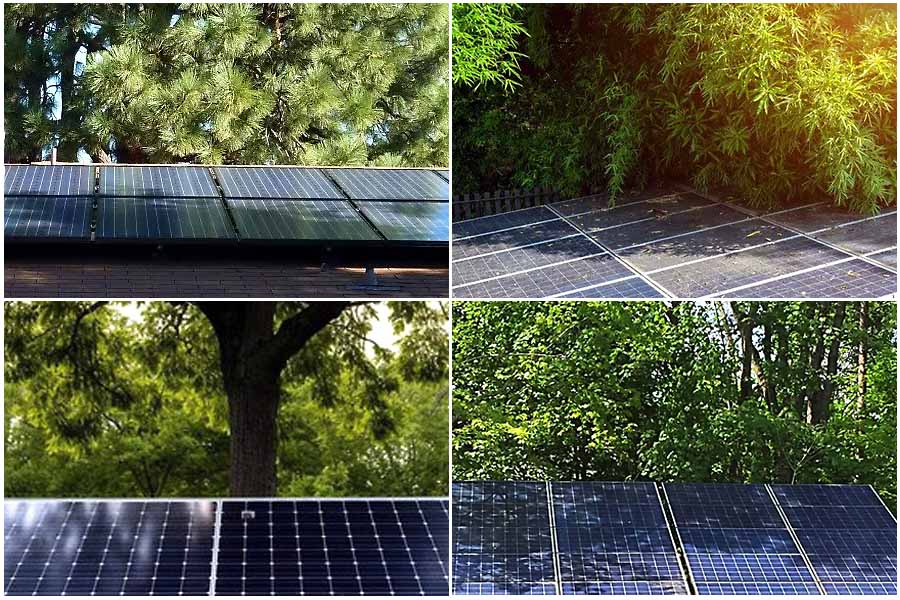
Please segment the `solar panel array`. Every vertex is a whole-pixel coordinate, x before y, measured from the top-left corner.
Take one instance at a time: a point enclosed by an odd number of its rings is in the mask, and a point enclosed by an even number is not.
[[[896,594],[896,521],[869,486],[615,483],[605,482],[454,482],[453,489],[454,562],[453,587],[456,594],[619,594],[642,595],[677,594]]]
[[[652,191],[624,199],[611,208],[604,196],[590,196],[453,223],[453,290],[455,297],[472,298],[741,298],[745,297],[878,298],[897,293],[896,256],[897,226],[895,209],[871,217],[833,211],[822,203],[762,214],[687,192],[673,194]]]
[[[5,595],[447,595],[449,588],[447,568],[449,544],[448,507],[446,500],[370,500],[312,501],[139,501],[5,502]]]
[[[14,242],[78,241],[164,243],[215,243],[288,244],[398,246],[445,246],[449,238],[449,184],[437,171],[413,169],[330,169],[291,167],[207,167],[184,165],[121,166],[13,165],[5,167],[5,237]],[[98,173],[95,192],[95,169]]]

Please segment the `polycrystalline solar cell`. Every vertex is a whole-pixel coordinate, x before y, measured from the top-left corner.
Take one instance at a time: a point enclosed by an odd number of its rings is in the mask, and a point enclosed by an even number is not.
[[[881,581],[879,582],[824,582],[823,585],[828,595],[884,595],[897,596],[897,585],[895,581]]]
[[[561,239],[579,236],[584,236],[563,220],[556,220],[528,226],[455,241],[453,245],[453,255],[454,261],[462,259],[472,259],[476,257],[497,252],[530,246],[535,246]]]
[[[605,231],[612,231],[617,229],[639,228],[643,231],[653,232],[651,239],[667,235],[668,220],[685,219],[697,219],[690,214],[696,213],[707,216],[710,209],[698,210],[704,207],[710,207],[710,201],[691,194],[685,194],[621,204],[610,208],[600,204],[592,205],[586,202],[577,205],[581,212],[568,215],[569,220],[590,235],[601,234]],[[625,245],[636,242],[630,238],[623,238]],[[568,208],[575,209],[575,204],[569,204]],[[681,233],[673,229],[670,234]],[[614,236],[608,239],[620,239]]]
[[[296,167],[214,167],[217,177],[226,198],[265,198],[288,199],[340,199],[344,197],[339,190],[328,178],[321,169]]]
[[[449,200],[449,184],[438,175],[428,170],[402,169],[330,168],[325,170],[352,200]]]
[[[486,594],[535,592],[542,593],[552,586],[550,593],[556,593],[552,549],[550,515],[545,482],[453,482],[454,562],[454,593]]]
[[[674,507],[678,505],[690,506],[716,504],[734,505],[739,504],[751,504],[772,505],[771,500],[765,486],[761,484],[707,483],[700,484],[685,483],[666,483],[664,487],[669,501]]]
[[[817,530],[811,529],[800,529],[796,530],[798,538],[805,551],[811,556],[816,554],[835,555],[876,555],[886,553],[896,553],[897,549],[895,527],[893,531],[888,530],[848,529],[830,528]]]
[[[89,196],[93,194],[94,186],[93,167],[69,165],[5,165],[4,190],[5,196]]]
[[[806,272],[728,293],[728,296],[746,298],[876,298],[895,293],[897,289],[897,274],[859,259],[855,259]]]
[[[544,206],[540,206],[493,215],[464,220],[453,224],[453,235],[454,239],[485,235],[489,233],[560,219],[557,215]]]
[[[746,554],[693,554],[687,556],[691,572],[698,581],[714,582],[721,580],[730,580],[740,582],[814,582],[814,578],[807,567],[802,556],[798,554],[778,555]]]
[[[551,486],[557,527],[579,525],[598,526],[610,526],[665,527],[666,523],[654,483],[647,482],[622,483],[616,482],[593,482],[576,481],[572,482],[553,482]]]
[[[791,582],[698,582],[696,586],[698,594],[703,595],[821,595],[815,583]]]
[[[675,517],[684,548],[688,553],[712,554],[800,554],[787,529],[761,529],[722,528],[716,529],[686,528],[681,526]]]
[[[785,515],[792,526],[796,529],[806,528],[825,529],[833,528],[838,524],[844,529],[879,529],[895,527],[896,522],[891,514],[886,510],[880,510],[867,507],[820,506],[813,511],[806,507],[788,507],[784,508]]]
[[[7,196],[4,203],[5,235],[6,239],[46,239],[69,240],[89,240],[91,235],[92,207],[93,199],[88,197],[44,196]]]
[[[673,509],[674,515],[682,527],[724,528],[784,528],[784,523],[773,503],[767,504],[737,505],[702,505],[680,504]]]
[[[896,270],[897,268],[898,259],[897,248],[889,249],[868,255],[869,258]]]
[[[681,582],[645,581],[620,581],[604,582],[575,582],[562,584],[563,594],[580,595],[661,595],[686,594],[688,589]]]
[[[129,240],[140,241],[217,240],[230,241],[235,239],[235,235],[220,198],[145,198],[101,197],[98,201],[98,219],[96,236],[98,240]]]
[[[449,238],[449,220],[448,204],[440,202],[357,201],[356,204],[362,212],[388,240],[396,241],[425,242],[446,242]]]
[[[447,568],[448,532],[447,503],[435,500],[347,500],[343,501],[223,501],[215,593],[223,595],[447,595],[449,591]]]
[[[636,299],[661,298],[666,297],[641,277],[634,276],[613,283],[603,284],[565,294],[560,298],[620,299]]]
[[[99,194],[103,196],[132,197],[172,197],[176,198],[219,197],[218,191],[207,168],[192,166],[116,166],[100,167],[100,177]]]
[[[230,198],[225,200],[230,207],[241,240],[305,242],[326,241],[376,241],[381,239],[368,223],[344,200],[305,200],[245,199]]]
[[[210,584],[216,504],[209,502],[21,502],[7,501],[5,505],[5,595],[202,595],[208,593]]]
[[[782,485],[777,484],[770,486],[781,507],[820,506],[872,506],[883,507],[882,502],[871,487],[863,485],[820,485],[814,484]]]
[[[454,595],[557,595],[556,583],[536,583],[530,582],[524,583],[502,582],[498,583],[490,582],[478,582],[476,583],[460,583],[454,584]]]

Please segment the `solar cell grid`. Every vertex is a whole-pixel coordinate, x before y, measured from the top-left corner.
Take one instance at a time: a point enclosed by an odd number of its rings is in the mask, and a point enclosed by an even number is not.
[[[60,165],[6,165],[4,179],[4,196],[89,196],[93,194],[94,186],[93,168],[88,166]]]
[[[563,593],[577,595],[662,595],[683,594],[687,593],[686,587],[681,582],[637,581],[603,582],[575,582],[563,584]]]
[[[410,242],[446,242],[449,238],[449,220],[448,204],[441,202],[423,202],[357,201],[356,205],[362,212],[388,240]]]
[[[236,223],[240,240],[248,241],[280,242],[296,242],[351,241],[360,242],[381,240],[379,236],[345,200],[306,200],[250,199],[228,198],[226,202]]]
[[[405,169],[381,169],[346,168],[342,169],[324,169],[352,200],[449,200],[449,184],[439,176],[429,170]]]
[[[790,582],[698,582],[697,587],[698,594],[703,595],[820,595],[818,588],[814,583]]]
[[[602,284],[585,288],[559,296],[561,298],[597,298],[620,299],[636,299],[661,298],[665,296],[641,277],[633,276],[612,283]]]
[[[538,206],[499,214],[466,220],[453,224],[453,235],[454,239],[485,235],[487,234],[559,219],[557,215],[544,206]]]
[[[215,167],[215,172],[226,198],[271,199],[340,199],[344,197],[339,190],[320,169],[295,167]]]
[[[176,198],[219,197],[218,191],[206,167],[192,166],[152,165],[154,166],[105,166],[100,168],[99,194],[103,196],[129,197]]]
[[[859,259],[852,259],[794,274],[742,288],[723,292],[717,295],[724,297],[757,298],[877,298],[897,292],[897,277],[895,273]]]
[[[97,240],[165,241],[234,241],[235,232],[219,198],[149,198],[101,197],[98,202]]]
[[[9,240],[76,240],[89,241],[91,234],[92,206],[93,200],[89,197],[49,196],[40,197],[32,196],[8,196],[4,202],[5,238]]]

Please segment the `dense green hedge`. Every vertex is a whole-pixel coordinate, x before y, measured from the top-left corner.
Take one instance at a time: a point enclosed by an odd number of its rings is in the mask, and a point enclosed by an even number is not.
[[[519,50],[519,72],[492,79],[454,78],[454,184],[457,192],[549,185],[573,194],[604,185],[613,193],[656,177],[682,178],[700,187],[731,186],[756,203],[771,204],[826,195],[836,203],[867,213],[894,202],[896,191],[896,10],[894,5],[675,5],[529,5],[509,12],[508,18],[525,26],[514,47],[498,50],[498,39],[491,39],[490,53],[501,58]],[[473,73],[469,60],[486,57],[473,50],[468,39],[466,51],[454,56],[454,72]],[[481,22],[467,14],[483,9],[470,4],[454,7],[456,46],[462,23]]]

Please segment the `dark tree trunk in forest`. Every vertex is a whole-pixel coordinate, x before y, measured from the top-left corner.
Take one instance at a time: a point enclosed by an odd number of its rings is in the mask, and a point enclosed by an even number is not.
[[[868,316],[868,302],[860,302],[858,305],[858,316],[859,338],[857,350],[857,411],[861,413],[865,410],[865,399],[867,388],[867,348],[866,344],[868,336],[869,317]]]
[[[738,328],[741,338],[741,355],[742,365],[740,379],[740,393],[739,398],[741,403],[745,402],[750,396],[752,391],[752,370],[753,354],[755,350],[753,343],[753,322],[751,313],[742,313],[737,303],[731,304],[736,319]]]
[[[807,410],[807,422],[811,424],[824,423],[829,418],[830,407],[834,386],[833,379],[837,372],[842,327],[845,315],[845,303],[835,303],[834,314],[830,330],[831,339],[828,345],[828,353],[825,374],[820,378],[819,385],[809,395]],[[818,361],[813,364],[815,368],[820,367],[821,358],[826,343],[825,339],[828,332],[824,331],[817,347],[817,351],[821,348]]]
[[[197,306],[207,316],[215,331],[219,345],[222,374],[229,405],[229,421],[231,433],[230,495],[237,497],[272,497],[276,492],[277,418],[280,395],[280,374],[289,359],[295,354],[319,331],[340,315],[350,302],[314,302],[284,321],[276,332],[274,327],[277,302],[197,302]]]
[[[77,114],[73,106],[73,101],[75,94],[75,67],[77,54],[80,49],[75,32],[69,18],[60,22],[60,26],[65,29],[66,41],[63,52],[61,56],[59,81],[61,92],[59,131],[64,137],[59,140],[57,156],[58,160],[65,162],[73,162],[77,161],[78,143],[65,133],[75,131],[79,125]]]

